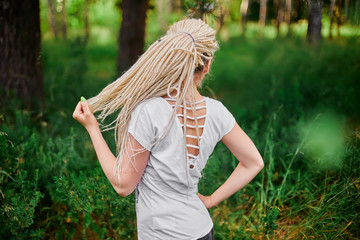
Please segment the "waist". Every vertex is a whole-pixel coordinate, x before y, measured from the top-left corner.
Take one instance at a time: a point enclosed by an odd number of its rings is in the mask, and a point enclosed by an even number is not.
[[[195,196],[198,191],[198,184],[197,186],[198,181],[189,177],[186,179],[180,179],[175,176],[168,176],[162,177],[155,173],[151,173],[147,172],[142,177],[138,185],[142,185],[156,193],[164,195],[170,195],[175,196],[179,198],[187,198],[190,196]]]
[[[195,239],[205,235],[210,230],[213,225],[211,218],[208,211],[202,202],[196,194],[196,192],[188,195],[180,193],[176,191],[167,192],[154,190],[150,188],[142,182],[137,187],[136,209],[138,229],[138,233],[143,233],[148,232],[147,236],[156,236],[155,239],[167,239],[167,236],[172,236],[172,239]]]

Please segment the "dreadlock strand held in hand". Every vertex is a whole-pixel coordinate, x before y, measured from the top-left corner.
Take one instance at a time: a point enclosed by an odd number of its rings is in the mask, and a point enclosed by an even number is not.
[[[115,120],[109,124],[101,127],[103,131],[113,129],[115,129],[115,139],[117,147],[117,162],[114,171],[120,173],[120,168],[123,154],[128,137],[128,126],[132,112],[138,104],[147,99],[164,96],[168,96],[176,99],[173,115],[168,125],[172,124],[175,118],[177,110],[181,104],[185,104],[185,97],[189,89],[193,85],[195,69],[202,69],[208,61],[212,59],[214,53],[218,48],[218,44],[215,38],[215,31],[204,22],[198,19],[185,19],[172,25],[164,36],[158,41],[154,42],[129,70],[116,80],[103,89],[98,95],[88,100],[92,113],[100,112],[97,118],[103,123],[108,116],[121,110]],[[164,131],[158,139],[165,135],[167,131]]]

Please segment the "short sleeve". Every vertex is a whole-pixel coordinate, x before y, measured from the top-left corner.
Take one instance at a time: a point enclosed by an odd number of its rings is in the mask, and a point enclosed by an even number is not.
[[[236,122],[235,118],[234,117],[230,111],[221,103],[221,138],[230,132],[233,128]]]
[[[144,103],[141,103],[135,108],[131,114],[131,118],[128,127],[128,131],[146,150],[151,151],[153,139],[154,139],[154,130],[152,126],[151,118],[146,108],[146,102],[142,102]]]

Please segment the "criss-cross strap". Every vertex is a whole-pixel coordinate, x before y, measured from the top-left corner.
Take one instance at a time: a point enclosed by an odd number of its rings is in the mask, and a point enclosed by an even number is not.
[[[191,105],[196,105],[201,103],[205,101],[205,98],[204,98],[200,100],[195,102],[186,102],[186,104]],[[170,98],[163,98],[169,102],[176,102],[176,99]]]
[[[200,145],[207,115],[207,110],[206,99],[202,98],[201,100],[191,103],[186,101],[185,106],[182,103],[177,110],[176,116],[185,135],[186,139],[186,145],[188,160],[189,168],[192,169],[194,168],[195,160],[199,157],[200,153]],[[176,99],[168,98],[164,98],[170,106],[174,109],[176,105]],[[186,111],[186,114],[183,112]]]
[[[204,127],[204,125],[200,125],[196,126],[197,125],[192,125],[186,124],[186,128],[187,127],[195,129],[197,128],[195,127],[202,128]],[[184,127],[184,124],[181,124],[182,127]]]
[[[200,136],[186,135],[186,138],[199,139],[201,139],[201,136]]]
[[[187,116],[187,119],[194,120],[194,122],[197,118],[197,120],[202,119],[206,117],[205,115],[201,116],[200,116],[196,118],[194,117]],[[177,117],[184,117],[184,115],[182,114],[176,114]]]
[[[200,147],[196,145],[188,144],[186,144],[186,146],[192,148],[196,149],[200,149]]]
[[[189,154],[188,153],[189,160],[192,159],[196,159],[197,157],[197,155]]]
[[[188,110],[191,110],[196,109],[194,110],[206,109],[206,106],[196,106],[195,108],[189,107],[191,106],[186,106],[185,108]],[[184,107],[183,105],[179,105],[180,108],[184,108]],[[173,109],[175,106],[176,105],[172,105]]]

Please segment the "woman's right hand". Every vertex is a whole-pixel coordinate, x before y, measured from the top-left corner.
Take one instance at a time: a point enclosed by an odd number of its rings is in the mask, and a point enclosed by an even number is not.
[[[87,101],[83,102],[79,101],[73,113],[73,118],[81,123],[88,131],[93,128],[96,127],[98,127],[98,123],[96,118],[95,117],[91,112]]]

